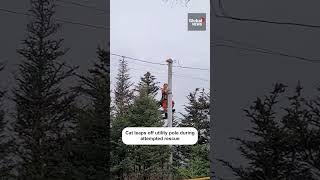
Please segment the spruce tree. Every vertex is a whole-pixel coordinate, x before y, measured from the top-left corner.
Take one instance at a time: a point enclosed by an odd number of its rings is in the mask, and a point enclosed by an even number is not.
[[[209,143],[210,127],[209,122],[210,124],[210,116],[209,112],[210,106],[210,95],[203,89],[201,90],[197,88],[194,92],[190,93],[187,97],[188,101],[189,101],[187,106],[186,104],[185,108],[186,113],[182,115],[182,120],[179,126],[182,127],[192,127],[196,128],[199,132],[198,144],[205,144]]]
[[[209,175],[210,167],[210,163],[208,159],[208,156],[209,152],[207,146],[204,144],[200,145],[196,145],[191,147],[190,159],[187,164],[188,165],[177,168],[178,174],[180,178],[195,178],[208,177]]]
[[[62,56],[67,52],[62,47],[63,39],[56,38],[56,34],[61,25],[55,23],[54,17],[55,11],[54,0],[31,0],[31,8],[30,13],[32,17],[31,21],[27,26],[27,36],[23,43],[23,47],[17,51],[24,58],[19,65],[18,73],[16,77],[17,86],[13,91],[13,99],[16,109],[14,129],[17,134],[17,156],[22,160],[18,168],[19,179],[32,180],[55,179],[67,179],[69,161],[65,157],[66,153],[64,148],[66,143],[65,137],[70,133],[72,122],[74,118],[74,113],[73,109],[75,96],[68,88],[62,89],[62,84],[65,80],[73,75],[75,68],[67,66],[65,62],[61,60]]]
[[[299,137],[299,133],[290,133],[289,127],[294,123],[299,122],[304,115],[306,115],[300,107],[299,98],[300,91],[297,87],[297,95],[288,98],[291,104],[285,108],[286,112],[284,116],[280,110],[279,98],[285,91],[285,86],[282,84],[276,84],[273,91],[269,95],[264,98],[258,98],[250,108],[245,110],[246,115],[254,125],[248,132],[255,138],[250,140],[239,138],[232,138],[239,143],[239,149],[243,157],[249,161],[247,166],[234,167],[230,162],[228,162],[221,160],[223,164],[231,169],[239,180],[254,180],[258,179],[275,180],[298,180],[302,179],[306,180],[310,180],[314,179],[309,167],[305,164],[294,147],[298,145],[295,139]],[[296,123],[293,127],[298,127]]]
[[[142,78],[141,76],[141,80],[140,80],[138,88],[142,88],[145,89],[147,95],[152,95],[154,97],[156,96],[160,88],[159,87],[157,84],[159,84],[159,82],[156,82],[156,78],[149,72],[147,72],[147,74],[146,72]]]
[[[130,166],[129,172],[137,178],[143,180],[151,179],[154,177],[159,177],[166,178],[168,173],[167,168],[163,168],[163,166],[168,167],[167,161],[164,160],[169,160],[169,146],[130,146],[129,149],[128,157],[133,165],[134,166]],[[130,108],[127,116],[127,120],[130,127],[162,127],[163,125],[161,115],[158,109],[157,103],[154,98],[149,96],[148,93],[144,87],[140,87],[139,94],[134,100],[133,104]],[[162,171],[166,172],[164,175]]]
[[[129,164],[127,154],[127,147],[123,144],[122,139],[122,130],[129,125],[125,117],[128,112],[129,108],[132,103],[134,96],[133,84],[130,80],[129,70],[127,61],[124,58],[120,60],[119,65],[118,73],[116,79],[116,86],[114,92],[115,95],[114,104],[115,113],[113,115],[114,117],[111,123],[112,128],[111,131],[111,148],[112,146],[111,155],[111,171],[113,179],[123,179],[127,171]]]
[[[294,95],[289,98],[291,106],[285,109],[286,113],[286,116],[284,116],[282,121],[285,127],[288,138],[288,143],[292,151],[292,156],[293,156],[304,164],[306,164],[311,167],[313,174],[316,179],[320,179],[320,137],[319,139],[320,131],[320,105],[318,96],[310,100],[306,100],[302,95],[303,89],[299,82]]]
[[[192,146],[179,146],[175,147],[174,157],[176,161],[176,169],[181,176],[187,178],[194,178],[202,176],[209,176],[209,169],[208,165],[209,161],[208,156],[209,149],[210,121],[210,116],[209,112],[210,104],[210,94],[206,93],[204,89],[201,90],[197,88],[194,92],[190,93],[187,97],[189,101],[185,108],[186,113],[182,115],[182,119],[178,126],[181,127],[193,127],[197,129],[199,133],[198,137],[198,141],[196,145]],[[198,166],[202,163],[201,167]]]
[[[0,104],[1,106],[0,107],[0,140],[1,144],[0,149],[0,159],[1,163],[0,172],[0,177],[2,177],[6,176],[7,172],[7,168],[5,166],[5,162],[4,162],[6,158],[6,148],[7,148],[3,141],[7,140],[6,139],[5,132],[6,123],[4,117],[4,112],[2,108],[2,104]],[[2,99],[4,95],[4,91],[0,91],[0,103],[2,102]],[[3,68],[2,64],[1,63],[0,66],[0,72]]]
[[[112,160],[111,161],[111,170],[113,179],[123,179],[125,175],[128,171],[129,166],[129,162],[127,152],[128,154],[127,146],[123,144],[121,137],[122,137],[122,129],[128,126],[128,122],[126,116],[129,110],[129,107],[133,104],[134,94],[133,84],[130,80],[130,77],[128,65],[127,61],[124,58],[120,60],[119,65],[118,73],[116,79],[116,86],[114,92],[115,95],[114,104],[115,113],[113,115],[114,117],[111,123],[112,128],[111,131],[111,144],[112,148],[111,155]]]
[[[123,143],[122,140],[122,130],[127,127],[129,127],[129,123],[127,118],[124,116],[119,116],[112,122],[111,135],[110,141],[111,145],[111,175],[112,179],[118,180],[125,179],[126,176],[130,170],[132,166],[132,162],[128,156],[129,152],[128,146]]]
[[[128,146],[124,144],[121,139],[121,133],[123,128],[128,127],[162,127],[163,125],[160,113],[158,109],[157,103],[153,96],[149,96],[147,88],[143,85],[138,87],[138,93],[133,102],[130,106],[126,114],[116,119],[112,125],[112,139],[113,145],[112,149],[113,167],[112,166],[113,174],[113,179],[124,179],[128,178],[141,179],[143,180],[158,177],[166,178],[168,171],[169,148],[161,146]]]
[[[128,108],[134,97],[134,91],[131,89],[133,85],[130,81],[130,78],[129,71],[127,62],[124,58],[120,60],[119,64],[119,68],[118,73],[116,79],[117,80],[115,89],[114,94],[115,92],[115,105],[116,111],[118,116],[120,116],[127,112]]]
[[[309,128],[311,124],[310,118],[312,115],[310,111],[306,105],[306,101],[302,96],[302,86],[298,83],[293,96],[289,96],[288,100],[290,104],[288,107],[284,108],[286,115],[282,119],[282,123],[285,130],[285,134],[287,145],[290,151],[289,156],[295,161],[291,163],[293,167],[286,172],[296,176],[302,176],[299,174],[304,174],[304,172],[309,172],[310,168],[306,164],[308,158],[304,156],[304,152],[308,151],[312,146],[312,140],[314,136],[313,130]]]
[[[95,63],[93,68],[89,69],[89,77],[81,76],[80,77],[82,85],[77,89],[90,98],[91,104],[82,111],[79,116],[80,120],[76,138],[77,140],[74,147],[75,156],[76,156],[75,164],[77,171],[76,175],[79,176],[84,177],[84,179],[90,179],[94,180],[97,179],[101,180],[106,179],[110,179],[109,169],[110,163],[110,143],[109,145],[110,137],[110,95],[109,70],[110,72],[109,53],[99,47],[97,51],[98,57],[98,61]],[[78,176],[74,179],[80,179]]]
[[[8,137],[6,129],[8,125],[8,123],[5,118],[5,112],[3,109],[3,103],[2,105],[3,98],[5,94],[5,91],[1,90],[0,91],[0,178],[1,180],[8,179],[11,177],[12,177],[12,175],[11,171],[13,167],[13,163],[10,159],[10,151],[12,151],[12,140]],[[0,62],[0,71],[2,71],[4,67]]]

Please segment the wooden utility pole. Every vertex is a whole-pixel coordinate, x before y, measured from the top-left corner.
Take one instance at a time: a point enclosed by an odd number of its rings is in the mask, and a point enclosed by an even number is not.
[[[168,97],[167,104],[168,102],[167,108],[168,126],[168,127],[172,127],[173,124],[172,119],[173,118],[172,111],[172,63],[173,63],[172,59],[168,59],[167,61],[168,65]],[[169,171],[170,169],[169,176],[169,180],[172,180],[173,178],[172,172],[173,158],[173,149],[171,144],[170,146],[170,150],[169,167]]]

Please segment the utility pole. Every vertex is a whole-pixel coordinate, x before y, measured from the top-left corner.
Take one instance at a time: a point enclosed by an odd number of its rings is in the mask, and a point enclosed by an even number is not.
[[[172,127],[173,124],[172,119],[173,115],[172,114],[172,63],[173,63],[172,59],[168,59],[167,61],[168,65],[168,99],[167,104],[168,102],[167,108],[168,106],[167,111],[168,123],[168,127]],[[170,146],[170,150],[169,167],[169,180],[172,180],[173,178],[172,174],[173,156],[173,149],[171,144]]]

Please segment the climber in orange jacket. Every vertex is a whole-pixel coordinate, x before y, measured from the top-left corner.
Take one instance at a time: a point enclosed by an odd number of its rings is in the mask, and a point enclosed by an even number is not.
[[[163,86],[163,88],[161,90],[162,97],[161,98],[161,107],[162,107],[165,114],[165,118],[167,118],[167,113],[168,101],[167,103],[168,99],[168,85],[166,82]],[[172,101],[172,108],[174,107],[174,103],[175,104],[173,100]],[[175,111],[173,108],[173,113]]]

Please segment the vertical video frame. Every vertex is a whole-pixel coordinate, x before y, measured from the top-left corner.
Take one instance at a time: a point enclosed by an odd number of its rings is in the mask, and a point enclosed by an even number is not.
[[[170,1],[157,0],[153,1],[145,0],[128,1],[122,0],[110,0],[110,7],[110,52],[111,132],[111,179],[131,180],[204,179],[210,179],[209,145],[210,137],[210,44],[210,8],[209,1],[204,0],[198,1]]]

